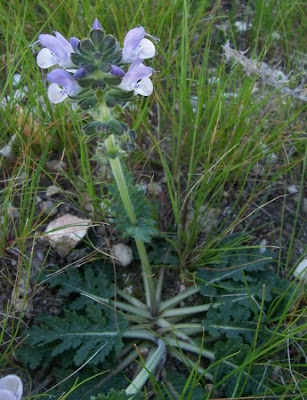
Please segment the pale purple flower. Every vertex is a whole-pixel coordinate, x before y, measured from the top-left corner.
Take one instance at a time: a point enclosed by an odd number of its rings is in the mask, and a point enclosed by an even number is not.
[[[66,99],[69,96],[76,96],[82,90],[77,82],[70,73],[64,70],[60,69],[55,69],[48,73],[47,76],[48,81],[52,83],[48,89],[48,97],[51,102],[55,104],[59,103]]]
[[[122,77],[126,74],[125,73],[120,67],[113,65],[111,65],[110,72],[111,74],[115,76]]]
[[[64,38],[60,33],[55,31],[55,36],[48,34],[43,34],[39,35],[38,41],[44,48],[38,53],[37,58],[37,63],[40,68],[48,68],[54,65],[58,65],[64,68],[69,68],[74,67],[74,64],[72,63],[70,55],[75,52],[74,50],[77,46],[79,42],[79,39],[72,37],[69,41]]]
[[[132,63],[137,61],[141,62],[145,59],[152,58],[155,54],[155,45],[150,40],[145,38],[146,35],[151,37],[150,35],[146,34],[145,29],[141,26],[129,31],[126,36],[124,40],[124,45],[122,53],[122,58],[121,63]]]
[[[139,94],[145,96],[149,96],[153,91],[153,85],[149,77],[152,75],[153,71],[152,67],[147,67],[143,64],[138,62],[132,63],[129,69],[123,78],[119,87],[121,89],[126,91],[130,91],[134,90],[134,94]]]
[[[96,17],[92,26],[92,30],[102,30],[102,27],[97,18]]]
[[[18,376],[14,375],[8,375],[0,379],[0,399],[3,400],[20,400],[21,397],[23,392],[23,387],[22,382]]]

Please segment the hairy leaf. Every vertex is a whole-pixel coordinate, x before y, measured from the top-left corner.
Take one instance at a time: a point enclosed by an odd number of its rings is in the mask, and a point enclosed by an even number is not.
[[[250,366],[246,361],[248,358],[250,351],[250,347],[246,344],[243,343],[241,338],[234,339],[230,339],[226,342],[218,341],[214,347],[217,360],[227,360],[227,362],[218,363],[215,369],[215,374],[216,382],[219,382],[223,392],[224,396],[238,398],[241,396],[253,394],[253,395],[260,394],[264,389],[269,390],[265,385],[266,370],[265,366]],[[233,367],[237,365],[237,369]]]
[[[50,287],[60,287],[59,294],[62,296],[67,296],[73,294],[87,293],[92,295],[101,296],[102,293],[104,299],[109,299],[113,297],[115,292],[114,286],[102,271],[101,268],[96,268],[92,265],[87,265],[83,268],[75,269],[71,269],[64,273],[56,275],[49,283]],[[94,301],[85,296],[77,296],[69,305],[70,310],[80,310],[85,308],[88,304]]]
[[[71,365],[80,366],[87,361],[89,365],[91,364],[96,365],[103,362],[112,350],[117,354],[122,347],[122,332],[127,326],[126,322],[117,317],[107,318],[99,306],[95,304],[89,304],[85,310],[86,314],[82,315],[66,310],[64,318],[54,317],[40,317],[40,326],[34,326],[30,332],[27,332],[28,337],[25,343],[33,349],[49,346],[51,357],[64,357],[66,366]]]

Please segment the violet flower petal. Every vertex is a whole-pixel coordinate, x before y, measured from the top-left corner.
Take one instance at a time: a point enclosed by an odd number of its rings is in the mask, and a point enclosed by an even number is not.
[[[67,53],[71,54],[73,52],[73,48],[70,42],[59,33],[60,32],[54,31],[54,33],[57,39],[58,39],[62,46],[62,47],[66,54]]]
[[[135,50],[135,52],[137,55],[137,57],[143,60],[144,59],[152,58],[155,54],[155,45],[149,40],[145,38],[141,40],[141,41]]]
[[[124,45],[122,53],[122,58],[121,63],[132,63],[138,61],[136,60],[142,61],[145,59],[153,57],[155,54],[155,45],[149,40],[144,37],[147,35],[143,27],[139,27],[133,29],[128,32],[126,36],[124,41]]]
[[[62,69],[55,69],[46,75],[49,82],[58,84],[59,85],[63,86],[63,87],[70,96],[74,96],[79,93],[81,89],[77,82],[72,76],[71,74],[66,71]]]
[[[42,48],[37,55],[36,60],[37,63],[39,67],[43,69],[48,68],[56,64],[56,59],[53,53],[47,48]]]
[[[39,40],[40,44],[48,49],[54,55],[52,61],[50,55],[48,56],[47,52],[40,54],[39,60],[41,68],[47,68],[52,65],[57,64],[62,67],[66,68],[70,68],[74,65],[71,60],[70,56],[74,51],[71,43],[66,40],[59,32],[55,32],[55,37],[51,35],[47,34],[43,34],[39,35]],[[41,58],[49,58],[50,61]]]
[[[59,57],[62,58],[66,56],[66,55],[60,40],[53,36],[48,34],[40,34],[39,37],[39,41],[41,45],[47,48],[53,53]]]
[[[60,88],[59,84],[53,83],[48,87],[48,97],[51,103],[52,102],[53,104],[57,104],[65,100],[68,96],[68,94],[65,88]]]
[[[12,393],[7,390],[1,390],[0,388],[0,399],[3,400],[16,400],[16,398]]]
[[[78,45],[80,42],[80,40],[79,39],[75,37],[71,37],[69,40],[70,44],[72,45],[73,49],[77,49]]]
[[[125,39],[124,40],[124,51],[128,54],[130,54],[138,45],[145,35],[145,29],[141,26],[130,30],[126,35]]]
[[[9,398],[6,392],[7,392],[12,395],[13,395],[13,400],[20,400],[21,397],[23,392],[23,387],[21,379],[18,376],[14,375],[8,375],[0,379],[0,394],[4,392],[5,395],[7,395],[7,399],[8,400],[10,400],[10,396]],[[6,400],[4,396],[3,400]],[[1,400],[3,399],[1,395]]]
[[[110,72],[112,75],[122,77],[126,74],[125,73],[120,67],[113,65],[111,65]]]
[[[92,30],[102,30],[102,27],[97,18],[95,18],[94,23],[92,25]]]
[[[125,75],[123,79],[124,82],[128,84],[134,83],[143,78],[151,76],[154,70],[150,67],[148,67],[141,63],[133,63]]]
[[[152,94],[153,90],[153,86],[152,82],[149,77],[144,77],[146,78],[141,79],[141,81],[136,84],[135,89],[134,87],[135,94],[139,94],[144,96],[148,96]]]
[[[119,87],[119,88],[123,90],[128,91],[134,90],[136,94],[140,94],[146,96],[150,95],[152,93],[153,89],[152,83],[149,78],[153,72],[153,68],[147,67],[143,64],[137,63],[133,63],[130,67],[128,71],[123,78]]]
[[[85,76],[85,70],[82,66],[82,68],[79,68],[75,73],[74,71],[73,78],[75,79],[79,79]]]

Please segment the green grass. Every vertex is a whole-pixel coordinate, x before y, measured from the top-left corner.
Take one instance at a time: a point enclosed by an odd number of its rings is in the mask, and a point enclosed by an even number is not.
[[[14,94],[13,75],[18,72],[23,76],[19,87],[27,86],[29,92],[22,101],[10,100],[6,107],[0,108],[0,149],[15,135],[12,158],[0,157],[1,174],[0,199],[1,289],[5,295],[2,309],[0,370],[4,374],[20,368],[13,352],[20,345],[19,336],[28,319],[16,310],[10,294],[23,276],[27,281],[23,303],[30,301],[36,284],[31,248],[34,238],[39,237],[49,217],[37,212],[36,199],[51,183],[66,189],[63,201],[70,201],[77,211],[88,217],[90,211],[85,207],[84,194],[88,195],[93,208],[92,220],[100,224],[105,218],[99,204],[104,194],[105,178],[100,175],[93,159],[96,144],[83,138],[78,114],[73,112],[67,102],[52,108],[46,94],[45,74],[38,69],[30,46],[41,32],[50,33],[55,29],[65,36],[85,37],[94,18],[98,18],[106,31],[114,34],[122,41],[128,29],[140,25],[160,39],[153,65],[157,73],[154,77],[155,94],[147,99],[137,99],[137,107],[128,108],[127,118],[137,132],[139,148],[129,159],[130,167],[138,176],[156,179],[165,177],[165,203],[168,219],[158,222],[165,227],[164,235],[176,246],[181,274],[190,274],[199,266],[205,266],[217,258],[216,247],[222,238],[232,232],[243,232],[250,237],[251,246],[259,246],[263,231],[278,253],[277,271],[290,280],[306,242],[306,214],[303,210],[303,201],[306,196],[306,138],[304,120],[305,103],[282,95],[275,88],[258,84],[259,92],[254,92],[257,76],[247,76],[239,65],[231,66],[224,61],[222,46],[229,39],[237,50],[249,50],[247,56],[266,61],[272,68],[278,66],[286,75],[292,71],[292,88],[297,86],[302,73],[303,54],[306,50],[303,1],[294,0],[248,1],[246,6],[235,4],[230,12],[223,10],[219,2],[203,0],[110,1],[8,1],[0,3],[0,97]],[[244,365],[260,364],[275,371],[273,386],[278,398],[303,399],[304,386],[298,387],[303,378],[301,342],[304,329],[303,288],[299,281],[292,281],[296,302],[288,301],[283,314],[276,320],[272,309],[272,338],[260,347],[254,347]],[[254,222],[267,210],[265,206],[279,199],[280,215],[273,223],[264,218],[262,228]],[[203,378],[192,368],[187,385],[179,398],[187,400]],[[291,183],[298,188],[296,207],[292,213],[293,223],[289,229],[288,187]],[[220,216],[226,205],[230,208],[218,225],[209,226],[205,235],[203,227],[214,209]],[[63,159],[67,166],[64,171],[51,171],[46,161]],[[236,20],[252,22],[252,28],[240,34],[233,26]],[[218,397],[221,382],[214,382],[206,398]],[[18,209],[19,217],[14,219],[9,212],[10,204]],[[217,29],[224,23],[230,24],[227,32]],[[241,388],[237,387],[232,398],[239,398]],[[219,79],[213,84],[208,80],[214,76]],[[159,395],[160,388],[157,382],[153,386]],[[274,31],[280,35],[279,39],[274,38]],[[31,379],[25,370],[21,373]]]

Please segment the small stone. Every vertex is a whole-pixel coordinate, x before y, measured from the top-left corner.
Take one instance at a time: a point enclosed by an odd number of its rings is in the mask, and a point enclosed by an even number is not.
[[[278,32],[274,31],[272,33],[272,39],[277,40],[281,39],[281,36]]]
[[[91,213],[94,213],[94,208],[90,201],[92,201],[90,196],[86,193],[82,193],[81,196],[82,204],[85,210]]]
[[[21,74],[17,73],[13,75],[13,85],[14,87],[18,85],[20,83],[22,76]]]
[[[226,206],[223,211],[222,215],[225,217],[229,216],[231,212],[232,208],[231,206]]]
[[[300,279],[304,281],[307,281],[307,257],[301,261],[296,268],[293,274],[294,276],[295,277]]]
[[[259,251],[261,255],[265,253],[266,251],[266,247],[267,243],[266,239],[264,239],[260,242]]]
[[[307,214],[307,198],[304,198],[303,201],[303,212]]]
[[[148,185],[147,183],[147,189],[148,193],[154,196],[157,196],[161,194],[162,192],[162,187],[160,183],[155,182],[151,181]]]
[[[46,191],[46,195],[47,197],[51,197],[56,194],[62,192],[62,189],[57,186],[53,185],[52,185],[48,187]]]
[[[180,284],[179,287],[179,293],[181,293],[185,291],[186,290],[186,286],[184,284]]]
[[[48,200],[40,203],[41,212],[48,215],[48,216],[52,216],[56,215],[57,211],[57,209],[52,201]]]
[[[75,248],[82,239],[86,234],[91,224],[91,220],[87,219],[83,219],[70,214],[66,214],[52,221],[47,227],[45,232],[46,238],[49,242],[52,247],[54,247],[58,254],[62,257],[66,256],[71,249]]]
[[[36,198],[36,203],[38,204],[42,202],[43,201],[41,197],[37,195]]]
[[[112,246],[111,251],[111,256],[114,257],[116,265],[117,264],[125,267],[128,266],[133,260],[133,254],[132,249],[128,246],[121,243]]]
[[[128,294],[128,295],[132,295],[133,293],[133,288],[131,284],[130,286],[128,286],[124,288],[124,292]]]
[[[20,218],[19,217],[19,211],[16,207],[12,206],[8,206],[7,210],[7,214],[9,218],[14,219]]]
[[[61,160],[52,160],[48,162],[47,161],[46,166],[50,169],[48,170],[57,171],[63,170],[65,169],[67,165],[66,162],[65,162]]]
[[[287,191],[291,194],[295,194],[299,192],[298,188],[294,185],[290,185],[287,187]]]
[[[20,277],[15,285],[11,295],[11,299],[14,305],[15,311],[24,313],[22,312],[28,313],[26,312],[30,311],[31,305],[30,300],[31,286],[28,282],[28,278],[27,280],[26,275],[24,273],[25,277]]]
[[[246,24],[248,23],[241,21],[236,21],[234,24],[235,27],[238,32],[245,32],[252,27],[252,24],[250,23]]]
[[[12,147],[14,143],[16,138],[16,134],[14,134],[11,138],[8,144],[1,148],[0,151],[0,155],[1,155],[5,158],[10,158],[12,154]]]
[[[277,155],[275,153],[271,153],[267,155],[266,160],[267,164],[272,165],[276,164],[276,163],[278,159]]]

